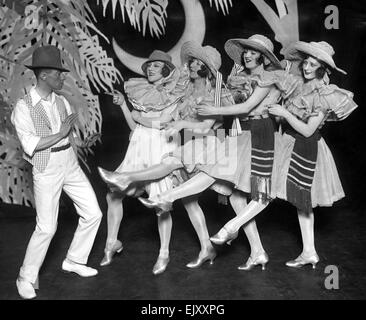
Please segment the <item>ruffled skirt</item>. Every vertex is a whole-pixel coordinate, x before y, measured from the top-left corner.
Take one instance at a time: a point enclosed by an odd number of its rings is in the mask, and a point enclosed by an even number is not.
[[[334,160],[330,150],[323,138],[318,141],[318,152],[314,176],[311,191],[311,197],[312,207],[321,206],[332,206],[333,203],[345,196]],[[287,192],[286,188],[287,174],[289,169],[292,152],[295,143],[295,139],[291,136],[286,134],[275,133],[275,152],[272,179],[272,198],[277,197],[284,200],[287,200]]]
[[[225,150],[225,135],[223,134],[220,138],[214,135],[204,136],[197,136],[193,139],[189,140],[168,155],[177,162],[181,163],[183,167],[181,170],[177,170],[174,174],[178,181],[178,183],[182,183],[195,175],[201,171],[205,171],[201,169],[212,166],[218,163],[223,156],[222,151]],[[221,194],[226,195],[230,195],[232,191],[232,186],[225,181],[217,180],[210,188]]]
[[[120,173],[125,172],[137,171],[151,167],[153,165],[160,164],[163,156],[167,153],[171,152],[178,147],[178,143],[175,141],[168,142],[165,135],[165,131],[151,128],[149,128],[138,125],[133,132],[131,137],[130,142],[123,161],[115,171]],[[153,197],[165,191],[170,190],[173,186],[172,178],[169,175],[161,180],[152,182],[147,184],[144,184],[142,190],[137,190],[136,195],[140,194],[145,190],[149,193],[149,197]]]
[[[213,164],[205,164],[199,165],[198,169],[203,172],[216,179],[218,183],[211,188],[217,192],[224,195],[230,195],[233,188],[234,188],[247,193],[251,193],[251,132],[247,130],[241,133],[241,135],[232,137],[228,136],[225,140],[220,142],[215,150],[216,154],[217,162]]]

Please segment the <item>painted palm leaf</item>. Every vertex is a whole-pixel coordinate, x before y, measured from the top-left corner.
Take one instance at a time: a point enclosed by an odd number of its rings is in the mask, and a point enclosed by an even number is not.
[[[209,0],[211,8],[214,1],[217,12],[218,10],[219,12],[220,8],[223,13],[225,15],[229,13],[229,6],[232,6],[232,1],[230,0]]]
[[[160,36],[164,34],[166,24],[165,20],[167,16],[167,7],[170,0],[101,0],[103,8],[103,15],[105,15],[107,7],[111,2],[113,18],[115,17],[118,4],[121,10],[123,23],[126,21],[126,13],[131,25],[145,36],[147,27],[149,27],[150,34],[159,38]],[[225,16],[229,12],[229,6],[232,6],[232,0],[209,0],[210,6],[215,5],[217,11],[222,11]],[[190,0],[193,1],[200,1],[198,0]],[[96,3],[99,4],[99,0]],[[140,25],[142,20],[142,26]]]
[[[93,95],[90,90],[87,90],[82,87],[78,87],[78,86],[74,79],[70,77],[66,79],[64,86],[64,90],[60,93],[67,98],[70,103],[71,107],[74,108],[73,112],[78,112],[79,116],[77,126],[80,136],[83,140],[88,137],[101,132],[102,118],[99,106],[99,100],[97,95]]]
[[[2,132],[0,132],[0,199],[4,202],[30,206],[34,206],[34,201],[32,187],[31,167],[26,161],[22,159],[22,150],[18,140],[13,135]]]
[[[105,16],[106,8],[111,1],[113,16],[114,19],[118,4],[122,14],[122,19],[124,23],[126,19],[126,13],[129,20],[130,24],[144,35],[145,35],[147,27],[149,27],[150,35],[158,37],[164,33],[165,27],[165,19],[167,15],[166,10],[168,4],[168,0],[102,0],[103,9],[103,13]],[[140,25],[142,20],[142,26]]]

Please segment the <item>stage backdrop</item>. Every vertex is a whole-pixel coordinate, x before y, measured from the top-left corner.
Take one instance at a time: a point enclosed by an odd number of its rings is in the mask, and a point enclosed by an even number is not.
[[[96,153],[93,161],[102,166],[107,162],[111,169],[120,162],[128,144],[129,131],[120,109],[112,104],[111,97],[102,93],[114,89],[122,90],[123,84],[122,78],[138,77],[139,63],[155,49],[159,49],[171,52],[175,61],[179,63],[179,48],[182,41],[188,38],[216,47],[222,55],[222,70],[225,80],[232,67],[232,62],[223,49],[226,41],[231,38],[246,38],[257,33],[265,35],[274,41],[276,54],[281,58],[281,49],[291,41],[299,39],[305,41],[327,41],[333,46],[336,53],[334,57],[337,65],[348,72],[347,76],[335,73],[331,75],[331,82],[355,93],[355,101],[361,106],[351,116],[342,123],[328,124],[322,132],[335,157],[350,205],[360,205],[365,190],[363,180],[365,173],[365,157],[363,138],[366,132],[363,107],[365,100],[364,86],[365,52],[366,8],[362,1],[286,0],[146,0],[129,1],[127,7],[125,1],[99,0],[77,1],[61,0],[47,1],[58,5],[36,13],[28,8],[30,3],[38,6],[45,1],[27,0],[1,0],[2,9],[10,7],[23,17],[28,16],[58,19],[56,9],[61,8],[65,10],[75,8],[88,17],[79,27],[91,38],[96,39],[98,51],[109,68],[107,80],[96,83],[90,75],[82,80],[86,82],[84,86],[92,97],[92,109],[97,120],[93,122],[93,130],[89,133],[85,124],[79,132],[88,134],[101,133],[101,144],[94,149]],[[1,106],[0,115],[2,121],[5,108],[11,109],[12,104],[0,99]],[[2,173],[10,165],[0,159]],[[3,66],[7,57],[0,53],[0,61]],[[0,184],[0,194],[6,192],[4,183]],[[96,78],[103,75],[100,68],[95,74]],[[0,81],[4,81],[5,73],[0,72]],[[15,150],[19,155],[19,145]],[[0,147],[0,153],[3,149],[3,143]],[[87,10],[79,9],[87,6]],[[0,49],[4,45],[0,41]],[[29,23],[36,23],[31,19]]]
[[[365,74],[366,66],[364,57],[366,53],[366,3],[355,0],[348,1],[298,0],[297,4],[298,12],[298,29],[299,39],[305,41],[327,41],[332,45],[335,51],[334,59],[339,67],[347,71],[347,76],[334,72],[331,76],[331,82],[355,93],[354,98],[359,107],[352,115],[343,122],[329,123],[323,129],[323,134],[334,155],[347,196],[343,203],[356,207],[363,206],[362,200],[366,190],[363,181],[366,174],[364,163],[366,163],[365,150],[363,139],[366,135],[365,115]],[[222,69],[225,79],[232,68],[232,62],[224,50],[224,43],[231,38],[246,38],[257,33],[265,35],[274,41],[275,51],[281,59],[282,44],[274,39],[275,33],[253,1],[247,0],[233,0],[228,14],[224,15],[221,10],[217,11],[210,7],[209,1],[200,0],[204,12],[206,29],[203,44],[215,46],[222,55],[223,62]],[[97,26],[112,42],[113,38],[122,49],[135,57],[146,57],[155,49],[170,51],[180,39],[185,29],[185,13],[181,1],[168,1],[165,34],[159,38],[151,36],[148,31],[144,36],[128,23],[123,23],[119,9],[116,10],[116,19],[112,19],[112,7],[108,6],[103,16],[102,6],[97,6],[94,1],[89,1],[98,21]],[[104,155],[97,158],[100,165],[107,161],[110,169],[118,165],[123,156],[128,144],[129,130],[118,107],[113,107],[110,96],[100,95],[103,118],[102,139],[103,145],[98,150]],[[137,76],[118,59],[112,44],[105,43],[104,47],[125,79]],[[275,0],[258,2],[268,4],[278,15],[278,8]],[[122,85],[116,85],[116,89],[122,89]]]

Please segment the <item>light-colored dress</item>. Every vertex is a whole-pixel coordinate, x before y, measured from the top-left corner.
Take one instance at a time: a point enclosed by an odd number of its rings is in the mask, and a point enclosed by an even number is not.
[[[229,182],[233,188],[251,194],[253,185],[252,162],[253,162],[252,151],[253,128],[256,127],[254,135],[262,135],[273,137],[275,129],[275,124],[273,119],[268,116],[267,103],[276,103],[280,96],[281,92],[289,92],[294,89],[296,82],[288,83],[285,71],[264,71],[257,74],[236,76],[234,79],[236,83],[240,85],[240,90],[233,89],[233,94],[238,103],[245,101],[251,96],[256,86],[261,87],[273,87],[268,94],[258,107],[254,108],[252,112],[247,116],[239,116],[241,127],[241,133],[237,136],[229,136],[217,147],[217,153],[219,156],[217,163],[210,165],[206,165],[200,166],[200,170],[219,181]],[[261,193],[269,195],[271,182],[269,178],[260,179],[255,178],[257,182],[254,187]],[[272,143],[272,153],[263,153],[263,168],[268,167],[268,177],[271,177],[272,164],[274,143]],[[233,190],[227,189],[215,190],[225,195],[230,195],[232,191]],[[269,155],[268,159],[264,158]]]
[[[323,126],[326,121],[333,121],[340,120],[335,112],[342,110],[343,115],[342,119],[349,115],[357,106],[354,102],[352,92],[340,88],[334,85],[327,85],[321,80],[316,79],[301,85],[286,101],[285,108],[299,119],[306,123],[311,116],[318,115],[320,111],[324,113],[325,117],[319,128]],[[311,206],[330,206],[336,201],[345,196],[333,157],[329,148],[324,139],[319,136],[317,144],[318,149],[315,167],[315,171],[311,187]],[[274,166],[272,179],[273,183],[272,192],[274,197],[287,200],[287,180],[292,154],[296,139],[292,135],[285,133],[281,134],[276,132]]]
[[[208,118],[216,120],[210,132],[202,134],[190,134],[190,130],[183,131],[184,135],[182,145],[174,151],[165,155],[174,161],[182,164],[183,168],[174,173],[181,183],[193,176],[199,171],[201,166],[210,163],[215,163],[217,158],[217,146],[225,137],[225,130],[220,128],[222,125],[222,117],[214,116]],[[205,104],[210,106],[214,106],[215,94],[215,89],[207,82],[206,91],[202,96],[194,97],[192,94],[194,90],[192,84],[189,85],[182,100],[178,105],[175,111],[172,115],[175,120],[183,120],[193,122],[201,122],[209,117],[200,116],[196,111],[195,106]],[[231,94],[228,90],[222,89],[221,95],[220,108],[234,104]],[[219,188],[219,184],[215,187]]]
[[[123,161],[115,171],[119,173],[124,172],[139,171],[161,163],[162,156],[176,149],[179,145],[177,139],[173,139],[172,141],[168,141],[164,130],[146,127],[138,123],[130,136],[130,142]],[[180,96],[173,92],[179,74],[171,74],[170,76],[155,84],[149,83],[145,78],[137,78],[131,79],[125,83],[125,91],[129,100],[134,108],[143,113],[143,117],[156,117],[164,115],[171,114],[175,109]],[[168,176],[158,181],[155,181],[143,184],[136,192],[134,196],[140,196],[145,190],[149,195],[149,197],[153,197],[173,187],[172,177]]]

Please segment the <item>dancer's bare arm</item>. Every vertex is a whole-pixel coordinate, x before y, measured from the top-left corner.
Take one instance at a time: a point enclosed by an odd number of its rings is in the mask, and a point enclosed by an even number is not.
[[[315,116],[310,117],[307,123],[304,122],[297,118],[282,106],[277,104],[273,104],[268,106],[269,113],[276,116],[283,117],[294,129],[305,137],[310,137],[315,131],[319,126],[325,116],[323,112],[319,112],[319,114]]]
[[[130,111],[127,105],[124,97],[122,93],[117,90],[114,90],[113,93],[105,93],[113,96],[113,103],[120,106],[130,130],[134,130],[136,126],[136,122],[133,119]]]
[[[146,127],[159,129],[163,129],[166,123],[172,121],[172,116],[169,114],[164,114],[160,116],[154,117],[145,117],[142,112],[139,112],[133,109],[132,113],[132,117],[134,121]]]
[[[252,95],[243,103],[238,104],[230,106],[227,106],[223,108],[217,108],[212,106],[202,105],[197,105],[196,107],[197,113],[204,116],[217,115],[235,115],[248,114],[262,102],[268,94],[273,87],[256,87]]]
[[[169,123],[166,127],[169,131],[171,130],[179,132],[180,130],[185,129],[192,130],[194,134],[195,133],[202,134],[208,133],[214,124],[216,120],[214,119],[203,119],[205,120],[199,122],[195,122],[184,120],[180,120]]]

